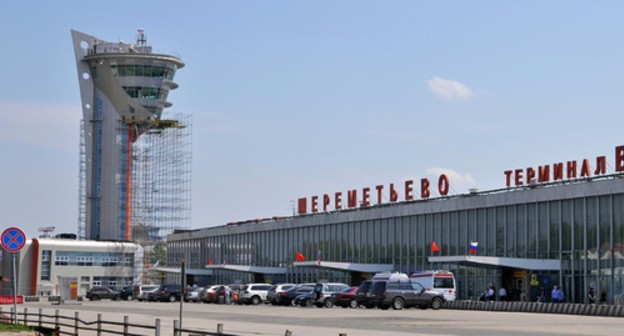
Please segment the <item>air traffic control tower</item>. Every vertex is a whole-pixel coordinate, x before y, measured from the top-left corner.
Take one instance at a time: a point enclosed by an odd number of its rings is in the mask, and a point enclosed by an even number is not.
[[[173,80],[176,71],[185,65],[178,56],[155,53],[147,43],[143,30],[139,28],[136,43],[108,42],[74,30],[71,31],[76,59],[82,106],[83,120],[81,143],[84,159],[80,168],[86,176],[80,187],[84,197],[81,201],[82,229],[79,219],[79,236],[86,239],[128,241],[133,239],[132,211],[133,207],[133,183],[139,183],[133,173],[134,144],[142,137],[150,133],[183,127],[179,120],[165,120],[161,118],[164,109],[172,105],[167,99],[169,91],[179,87]]]

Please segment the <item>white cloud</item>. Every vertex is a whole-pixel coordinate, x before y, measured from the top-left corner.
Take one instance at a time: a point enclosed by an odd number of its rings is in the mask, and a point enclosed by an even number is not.
[[[34,145],[39,147],[60,150],[71,153],[78,151],[79,133],[79,127],[82,116],[82,111],[79,104],[66,104],[19,102],[0,102],[0,141]]]
[[[468,174],[462,174],[456,171],[451,169],[441,168],[430,168],[426,170],[426,174],[437,177],[443,174],[447,175],[450,182],[451,190],[457,193],[462,193],[466,192],[471,188],[475,188],[476,182],[472,176]]]
[[[427,81],[427,84],[434,94],[445,99],[450,100],[467,100],[473,98],[475,94],[472,89],[467,86],[459,81],[446,79],[437,76]]]

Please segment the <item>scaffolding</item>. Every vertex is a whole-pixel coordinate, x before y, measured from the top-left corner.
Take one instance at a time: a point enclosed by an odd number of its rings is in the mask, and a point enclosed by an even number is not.
[[[133,145],[132,154],[132,174],[131,223],[132,239],[147,248],[165,240],[166,236],[177,229],[190,229],[191,205],[192,131],[191,115],[176,114],[174,115],[163,115],[162,120],[163,127],[152,128],[140,136]]]
[[[77,235],[79,240],[84,240],[86,236],[86,206],[87,208],[86,199],[86,183],[87,178],[86,165],[86,145],[84,124],[84,120],[81,120],[80,125],[79,157],[79,182],[78,186],[79,188],[78,192],[79,196],[78,215],[78,226]]]

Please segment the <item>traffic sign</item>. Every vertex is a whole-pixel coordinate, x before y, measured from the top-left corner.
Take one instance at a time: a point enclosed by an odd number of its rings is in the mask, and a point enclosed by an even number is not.
[[[5,250],[9,252],[17,252],[21,250],[24,246],[26,242],[26,236],[22,230],[18,228],[14,227],[10,227],[5,230],[0,237],[0,243]]]

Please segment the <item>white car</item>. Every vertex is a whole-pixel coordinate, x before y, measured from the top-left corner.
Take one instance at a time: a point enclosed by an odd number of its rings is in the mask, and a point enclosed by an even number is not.
[[[261,283],[254,283],[252,284],[248,284],[240,290],[238,302],[243,303],[250,303],[254,305],[258,305],[262,302],[267,301],[267,297],[268,291],[272,286],[271,284]]]

